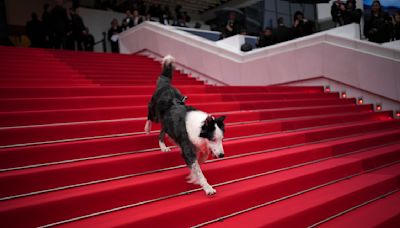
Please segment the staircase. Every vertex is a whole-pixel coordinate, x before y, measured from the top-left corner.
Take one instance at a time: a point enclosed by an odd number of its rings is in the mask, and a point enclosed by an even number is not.
[[[187,103],[197,108],[218,115],[226,115],[225,159],[211,159],[202,166],[204,174],[217,191],[216,195],[209,197],[197,186],[185,182],[188,171],[177,147],[166,153],[158,149],[158,124],[150,135],[143,133],[147,106],[161,68],[159,63],[142,56],[61,51],[38,49],[0,47],[0,223],[2,227],[30,227],[59,225],[66,227],[204,227],[303,227],[310,226],[333,227],[396,227],[400,221],[400,120],[392,118],[391,112],[374,112],[371,105],[356,105],[354,99],[341,99],[337,93],[325,93],[322,87],[281,87],[277,86],[231,87],[212,87],[176,71],[172,82],[189,98]]]

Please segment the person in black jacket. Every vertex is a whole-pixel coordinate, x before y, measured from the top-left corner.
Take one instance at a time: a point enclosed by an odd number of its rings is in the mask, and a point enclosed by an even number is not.
[[[42,22],[38,20],[37,14],[36,13],[32,13],[31,17],[32,19],[26,23],[26,31],[27,35],[30,40],[31,44],[30,47],[45,47],[45,39],[46,35],[44,27]]]
[[[51,31],[53,39],[53,48],[59,49],[65,46],[66,35],[68,30],[68,25],[69,21],[66,9],[63,6],[63,0],[56,0],[56,4],[52,10],[50,14]]]
[[[139,15],[139,11],[138,10],[134,10],[133,13],[132,22],[133,20],[133,26],[139,25],[139,24],[143,22],[143,18]]]
[[[344,25],[344,19],[343,17],[346,10],[345,4],[340,1],[341,0],[337,0],[332,4],[331,8],[331,12],[332,20],[335,24],[335,26],[340,26]]]
[[[343,11],[343,19],[344,25],[350,24],[351,23],[355,23],[359,24],[361,19],[362,14],[362,10],[360,9],[356,9],[354,5],[352,4],[355,4],[355,1],[348,0],[345,6],[345,11]]]
[[[48,4],[44,4],[43,8],[42,19],[41,17],[44,28],[45,36],[45,47],[48,48],[52,47],[52,42],[53,42],[52,38],[51,27],[51,22],[50,5]]]
[[[232,11],[232,12],[229,13],[228,18],[228,19],[224,25],[223,31],[223,35],[225,38],[228,37],[233,36],[237,34],[241,31],[241,28],[238,21],[236,17],[236,13]]]
[[[82,34],[82,40],[83,46],[85,51],[93,51],[94,49],[95,41],[93,35],[89,33],[89,29],[86,27]]]
[[[126,17],[122,20],[122,24],[121,26],[122,30],[126,30],[134,26],[133,23],[133,16],[130,10],[127,10],[126,13]]]
[[[70,50],[75,50],[75,38],[73,32],[72,16],[73,12],[72,13],[72,8],[71,8],[67,10],[68,20],[67,29],[65,39],[63,43],[63,49]]]
[[[356,10],[356,0],[347,0],[346,4],[347,6],[351,6],[351,10],[354,11]]]
[[[383,11],[381,6],[380,1],[375,0],[372,4],[371,13],[370,17],[365,20],[364,30],[364,34],[368,39],[369,41],[377,43],[382,43],[390,41],[391,35],[391,27],[392,25],[391,20],[388,14]]]
[[[268,27],[266,28],[265,28],[263,32],[260,36],[256,44],[256,47],[260,48],[269,46],[274,44],[272,33],[272,28]]]
[[[303,13],[299,11],[297,11],[294,16],[293,29],[293,34],[295,38],[306,36],[311,34],[314,33],[314,24],[313,22],[308,20],[305,18]]]
[[[82,19],[80,15],[79,14],[79,8],[75,9],[71,9],[71,13],[72,33],[72,38],[74,43],[74,47],[76,43],[77,50],[83,50],[83,38],[84,34],[83,34],[86,29],[86,28]]]
[[[273,35],[274,43],[278,43],[287,41],[292,39],[293,38],[292,29],[285,26],[284,21],[282,17],[279,17],[277,21],[278,26],[273,31]]]
[[[398,10],[393,18],[393,40],[400,40],[400,9],[399,12]]]
[[[113,53],[119,53],[119,47],[118,40],[115,36],[122,32],[122,28],[118,25],[118,20],[115,18],[114,18],[111,23],[111,27],[108,32],[108,40],[110,41],[111,45],[111,49]]]

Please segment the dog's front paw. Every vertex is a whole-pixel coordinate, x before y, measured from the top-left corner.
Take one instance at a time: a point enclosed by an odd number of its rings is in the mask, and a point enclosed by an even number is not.
[[[213,187],[209,185],[207,186],[206,186],[203,188],[206,194],[208,195],[212,195],[216,194],[216,190],[213,188],[211,188]]]
[[[169,147],[165,146],[166,147],[161,147],[161,151],[164,152],[170,152],[171,150]]]
[[[166,144],[162,141],[159,141],[159,145],[162,152],[167,152],[171,151],[171,149],[165,145]]]

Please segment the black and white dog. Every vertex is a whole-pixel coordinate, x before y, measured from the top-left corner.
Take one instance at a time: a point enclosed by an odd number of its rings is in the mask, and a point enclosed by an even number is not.
[[[213,195],[217,191],[209,185],[201,170],[200,166],[208,157],[211,151],[214,157],[219,158],[225,157],[222,142],[224,135],[224,122],[225,116],[216,118],[207,113],[198,110],[190,106],[184,104],[186,97],[181,95],[179,91],[170,84],[172,77],[174,60],[170,55],[163,58],[163,72],[157,83],[157,88],[148,107],[148,119],[145,126],[145,131],[149,134],[151,127],[151,121],[161,122],[161,130],[159,136],[159,143],[161,150],[165,152],[171,150],[164,143],[165,132],[181,149],[181,152],[186,164],[190,168],[190,173],[188,177],[188,182],[201,185],[207,195]]]

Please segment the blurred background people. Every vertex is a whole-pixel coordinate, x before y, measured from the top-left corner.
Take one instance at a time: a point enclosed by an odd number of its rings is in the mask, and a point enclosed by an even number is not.
[[[33,12],[31,16],[31,20],[26,23],[26,33],[28,37],[30,40],[30,47],[38,47],[42,48],[46,47],[46,34],[45,27],[42,22],[38,20],[38,18],[37,14]]]
[[[113,53],[119,53],[119,46],[118,42],[117,35],[122,32],[122,28],[119,26],[118,21],[116,18],[114,18],[111,23],[111,27],[108,31],[108,35],[107,35],[109,42],[110,40],[111,45],[111,49]]]
[[[368,39],[369,41],[377,43],[381,43],[390,41],[391,36],[391,32],[392,20],[387,13],[384,12],[380,3],[380,1],[373,1],[371,11],[371,15],[369,15],[369,18],[366,18],[364,28],[364,34]]]

